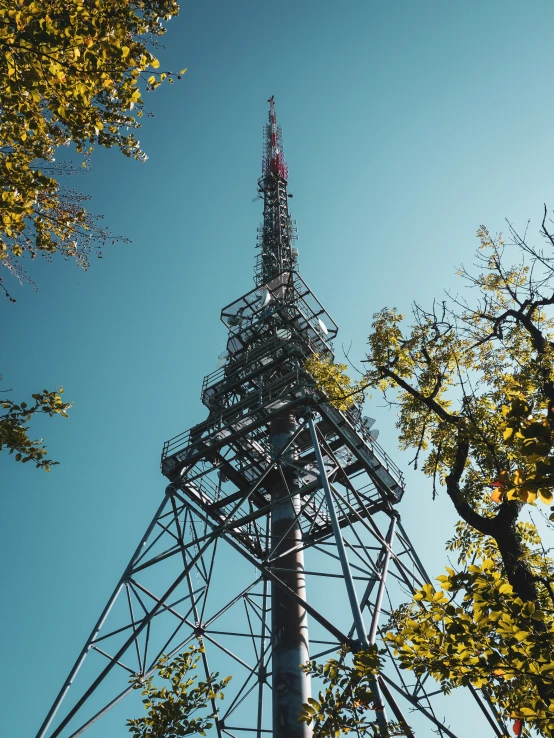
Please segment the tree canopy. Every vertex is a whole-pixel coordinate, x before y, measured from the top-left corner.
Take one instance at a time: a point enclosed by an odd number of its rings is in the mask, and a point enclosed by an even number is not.
[[[461,518],[449,548],[458,554],[458,567],[440,576],[438,590],[429,583],[391,619],[386,637],[404,668],[434,676],[446,692],[457,686],[470,684],[484,690],[504,720],[513,719],[515,734],[554,736],[554,590],[552,584],[554,565],[533,523],[520,519],[525,508],[542,514],[548,527],[554,517],[545,507],[553,502],[554,471],[554,238],[548,230],[546,208],[541,227],[542,244],[536,246],[510,226],[510,242],[480,226],[476,274],[462,266],[457,273],[471,289],[465,296],[447,294],[427,307],[413,305],[411,325],[395,308],[384,308],[375,315],[366,358],[365,386],[378,388],[398,414],[397,426],[402,449],[414,449],[414,462],[432,482],[433,497],[443,487]]]
[[[167,78],[172,82],[175,74],[158,71],[160,63],[154,53],[168,21],[180,8],[174,0],[0,0],[0,72],[3,82],[0,92],[0,166],[2,207],[0,211],[0,255],[3,265],[21,279],[25,279],[20,258],[27,253],[33,260],[39,253],[48,257],[57,252],[86,268],[91,250],[101,251],[102,246],[114,238],[83,205],[87,198],[74,190],[61,187],[59,177],[75,171],[71,165],[55,162],[58,148],[73,144],[78,154],[89,155],[95,146],[116,147],[126,156],[141,160],[146,158],[135,135],[143,113],[143,88],[154,89]]]
[[[416,465],[422,451],[426,453],[421,470],[433,480],[434,490],[442,483],[461,518],[477,532],[495,539],[507,578],[517,594],[525,600],[535,600],[538,594],[536,581],[529,572],[515,524],[524,506],[537,500],[550,505],[553,498],[554,472],[553,436],[554,426],[554,321],[549,306],[554,305],[554,257],[544,248],[536,248],[512,231],[518,263],[507,263],[510,253],[501,235],[494,239],[483,226],[479,230],[480,247],[477,257],[483,271],[474,276],[461,266],[459,274],[478,294],[474,303],[465,298],[448,297],[427,309],[415,304],[412,327],[402,333],[403,315],[387,307],[376,315],[369,341],[367,381],[386,393],[396,391],[392,402],[398,409],[398,426],[401,446],[416,449]],[[554,245],[543,221],[543,236]]]
[[[135,134],[143,114],[143,89],[153,90],[163,82],[182,75],[156,71],[161,65],[155,54],[159,39],[165,32],[165,23],[180,10],[176,0],[0,0],[0,182],[0,263],[21,282],[30,281],[23,267],[25,255],[34,260],[39,253],[49,259],[57,252],[86,269],[91,251],[101,256],[103,245],[117,240],[85,206],[89,197],[61,185],[60,179],[78,172],[70,161],[55,161],[59,148],[72,146],[85,167],[95,146],[116,147],[126,156],[144,161],[146,157]],[[64,415],[68,406],[56,392],[34,394],[35,405],[5,400],[0,418],[0,450],[6,449],[22,462],[32,461],[48,471],[54,462],[45,458],[44,442],[30,438],[26,424],[36,412]],[[0,286],[12,303],[16,301],[0,274]]]

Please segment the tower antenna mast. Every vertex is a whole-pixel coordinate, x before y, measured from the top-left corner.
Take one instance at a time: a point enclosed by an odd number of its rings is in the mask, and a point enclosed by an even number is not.
[[[274,97],[269,98],[269,110],[268,121],[264,128],[264,142],[262,162],[262,174],[258,181],[258,193],[264,197],[263,225],[258,230],[258,245],[260,252],[256,265],[255,283],[259,286],[269,283],[279,275],[288,272],[293,269],[296,261],[297,251],[293,246],[296,239],[296,229],[288,210],[288,168],[284,155],[281,127],[277,125]]]

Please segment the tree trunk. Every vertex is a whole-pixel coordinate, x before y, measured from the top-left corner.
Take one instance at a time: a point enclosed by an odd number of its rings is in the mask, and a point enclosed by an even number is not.
[[[524,551],[515,526],[515,521],[502,529],[496,519],[492,536],[497,544],[503,563],[508,581],[512,586],[515,594],[525,601],[537,601],[538,595],[535,579],[526,562]],[[535,624],[540,626],[540,621]]]
[[[446,480],[447,492],[461,518],[468,524],[484,535],[491,536],[497,543],[509,583],[512,585],[515,594],[525,601],[538,601],[538,594],[534,577],[525,559],[524,550],[517,532],[516,523],[523,503],[516,501],[504,501],[500,506],[498,512],[494,518],[488,518],[475,511],[469,502],[465,500],[460,487],[460,479],[463,473],[469,450],[469,442],[461,440],[458,445],[456,458],[451,471]]]

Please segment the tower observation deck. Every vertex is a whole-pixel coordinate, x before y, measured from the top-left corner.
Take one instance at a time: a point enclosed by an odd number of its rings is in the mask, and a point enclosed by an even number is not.
[[[380,634],[387,617],[429,579],[397,512],[406,487],[401,471],[381,447],[357,403],[345,411],[338,410],[316,386],[304,363],[312,356],[332,357],[337,325],[299,274],[295,224],[289,215],[288,171],[272,96],[264,136],[263,164],[257,192],[263,200],[263,221],[258,230],[254,288],[222,309],[221,318],[229,333],[216,370],[202,381],[201,399],[207,410],[207,419],[164,443],[160,468],[169,482],[158,508],[38,732],[37,738],[76,738],[89,728],[93,738],[96,723],[133,690],[128,676],[146,678],[154,673],[161,654],[172,656],[194,642],[203,645],[202,669],[234,675],[223,707],[212,704],[217,713],[212,736],[312,738],[312,727],[297,721],[301,706],[311,696],[311,680],[299,667],[309,659],[323,659],[345,645],[355,651],[377,642],[386,649],[385,667],[371,685],[374,715],[380,736],[388,736],[387,720],[397,720],[409,738],[437,733],[440,737],[465,738],[447,721],[448,705],[436,686],[400,671]],[[484,695],[473,689],[470,697],[487,734],[501,738],[507,731]]]

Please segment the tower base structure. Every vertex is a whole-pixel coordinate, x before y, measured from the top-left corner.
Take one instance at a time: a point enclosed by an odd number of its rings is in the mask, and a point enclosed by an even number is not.
[[[259,453],[257,475],[241,488],[230,480],[234,466],[227,443],[244,446],[253,439],[249,427],[237,428],[232,440],[220,445],[199,442],[165,458],[165,469],[173,478],[160,505],[36,738],[78,738],[132,691],[130,675],[151,676],[161,654],[173,655],[193,643],[202,643],[205,676],[213,670],[233,675],[223,707],[213,704],[218,713],[213,736],[285,736],[292,720],[292,710],[309,695],[309,683],[292,661],[327,658],[345,645],[360,647],[341,550],[345,551],[356,601],[364,621],[366,637],[379,643],[380,625],[417,588],[429,581],[394,505],[402,493],[398,471],[368,434],[361,446],[351,417],[323,403],[312,388],[306,386],[294,403],[295,428],[290,422],[283,442],[267,447],[264,461]],[[385,666],[377,681],[388,719],[401,719],[413,727],[411,735],[428,735],[431,729],[448,738],[464,738],[447,719],[447,700],[436,687],[399,670],[388,650]],[[475,703],[490,727],[490,735],[501,738],[503,727],[485,699],[475,692]],[[330,490],[338,528],[333,529],[331,509],[323,486]],[[320,462],[310,431],[310,420],[319,446]],[[303,726],[289,735],[309,735]],[[292,463],[296,485],[290,485]],[[310,641],[307,637],[306,621],[310,622]],[[381,480],[391,478],[387,489]]]

